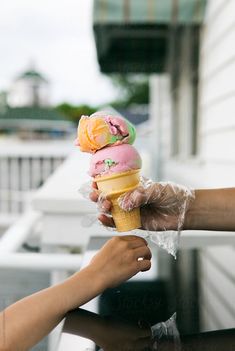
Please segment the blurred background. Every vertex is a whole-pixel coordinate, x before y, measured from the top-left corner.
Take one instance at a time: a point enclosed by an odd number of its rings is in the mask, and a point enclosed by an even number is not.
[[[29,272],[21,254],[51,252],[82,254],[89,236],[102,232],[102,228],[95,229],[87,225],[85,230],[81,225],[81,217],[88,213],[94,213],[94,208],[86,204],[76,190],[87,180],[88,158],[74,148],[77,124],[82,114],[90,114],[98,110],[108,110],[124,116],[136,125],[138,136],[136,145],[143,158],[143,174],[157,180],[171,180],[194,188],[213,187],[234,187],[235,181],[235,67],[235,2],[231,0],[72,0],[48,1],[11,0],[1,4],[0,21],[0,233],[0,252],[9,252],[9,259],[0,261],[0,294],[1,308],[23,296],[62,279],[61,268],[52,270],[51,265],[42,274],[39,261],[32,261],[38,273]],[[201,237],[206,236],[207,247],[199,250],[194,258],[186,253],[177,263],[181,273],[187,275],[187,267],[196,264],[200,277],[198,288],[200,299],[200,323],[207,329],[221,325],[228,328],[235,325],[235,276],[233,268],[235,264],[234,248],[228,236],[221,234],[218,238],[219,245],[215,247],[207,234],[201,233],[198,240],[200,246]],[[53,350],[53,341],[44,340],[35,350]]]

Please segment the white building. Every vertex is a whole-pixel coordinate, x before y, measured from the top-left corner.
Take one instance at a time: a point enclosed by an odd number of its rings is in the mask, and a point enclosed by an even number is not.
[[[10,107],[23,107],[38,106],[45,107],[49,105],[49,84],[47,80],[38,72],[34,68],[30,68],[21,74],[12,84],[9,90],[8,95],[8,103]]]
[[[153,76],[151,80],[152,91],[151,96],[152,120],[156,128],[154,137],[159,147],[156,154],[160,171],[161,178],[175,181],[196,188],[235,187],[235,120],[234,116],[235,100],[235,0],[209,0],[207,4],[204,22],[197,34],[193,32],[191,27],[185,27],[177,39],[171,58],[172,66],[172,75]],[[199,268],[201,273],[200,294],[201,302],[201,319],[205,326],[213,328],[220,326],[227,328],[234,326],[235,307],[235,250],[231,245],[218,248],[208,248],[201,251],[200,256]],[[198,59],[195,54],[198,44]]]

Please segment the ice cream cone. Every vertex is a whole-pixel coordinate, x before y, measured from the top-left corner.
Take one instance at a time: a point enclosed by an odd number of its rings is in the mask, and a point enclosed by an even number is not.
[[[123,194],[129,191],[135,189],[139,185],[140,177],[140,169],[119,173],[106,176],[100,176],[95,178],[95,182],[96,182],[99,190],[106,195],[108,199],[112,202],[112,207],[111,211],[116,227],[119,232],[129,231],[141,227],[140,210],[141,209],[137,208],[127,212],[127,211],[122,210],[118,203],[118,198]]]

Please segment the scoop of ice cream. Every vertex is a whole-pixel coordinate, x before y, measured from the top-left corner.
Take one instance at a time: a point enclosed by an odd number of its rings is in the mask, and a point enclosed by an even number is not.
[[[141,158],[137,150],[132,146],[128,144],[124,144],[116,146],[110,147],[106,147],[98,151],[92,155],[89,172],[90,176],[94,177],[113,174],[116,173],[121,173],[132,170],[141,168],[142,164]]]
[[[107,146],[110,146],[122,144],[133,144],[136,136],[135,128],[130,122],[123,118],[119,116],[114,116],[98,113],[90,116],[82,116],[79,122],[77,136],[76,145],[80,147],[80,150],[86,152],[93,153]]]

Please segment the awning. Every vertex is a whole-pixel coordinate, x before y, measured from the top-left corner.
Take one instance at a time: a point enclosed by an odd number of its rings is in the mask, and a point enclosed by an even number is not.
[[[201,24],[203,20],[206,4],[206,0],[94,0],[94,29],[97,51],[98,60],[100,65],[101,71],[108,73],[121,72],[127,72],[131,73],[142,72],[148,73],[165,71],[165,67],[167,47],[169,39],[169,32],[172,27],[177,27],[190,25],[197,26]]]

